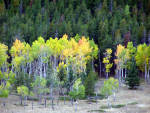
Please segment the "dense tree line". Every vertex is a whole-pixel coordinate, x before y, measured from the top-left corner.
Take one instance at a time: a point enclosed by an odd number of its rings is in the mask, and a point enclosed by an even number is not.
[[[44,40],[41,36],[30,45],[25,42],[21,42],[20,40],[16,39],[11,48],[8,52],[8,46],[0,43],[0,97],[8,97],[10,91],[17,91],[21,99],[20,103],[22,106],[22,99],[28,96],[37,96],[41,103],[42,95],[46,95],[50,93],[52,99],[53,97],[53,89],[57,89],[60,95],[65,95],[65,94],[69,95],[72,99],[83,98],[87,95],[91,95],[94,94],[94,86],[97,76],[97,75],[93,70],[92,66],[88,66],[88,73],[86,68],[89,63],[94,60],[97,56],[98,52],[98,46],[94,42],[94,41],[84,37],[80,37],[77,35],[69,40],[67,35],[63,35],[63,37],[58,39],[58,38],[52,39],[54,38],[49,38],[49,40]],[[9,52],[12,58],[12,62],[10,63],[7,62],[8,56]],[[85,92],[89,85],[91,86],[90,89]]]
[[[5,43],[10,48],[15,40],[18,39],[26,42],[30,44],[37,39],[38,36],[42,36],[46,41],[50,37],[62,37],[62,35],[66,33],[69,37],[73,37],[77,34],[82,35],[88,36],[92,39],[97,43],[99,47],[100,55],[98,56],[102,56],[106,48],[112,48],[114,54],[116,48],[119,43],[126,46],[128,41],[132,41],[135,46],[141,43],[145,43],[150,44],[150,0],[0,0],[0,42]],[[101,66],[102,57],[99,58],[100,63],[98,64],[100,68]],[[113,59],[115,56],[113,53],[112,57]]]

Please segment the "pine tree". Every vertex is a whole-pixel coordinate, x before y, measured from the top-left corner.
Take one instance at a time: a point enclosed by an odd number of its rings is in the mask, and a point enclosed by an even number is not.
[[[97,78],[97,73],[91,70],[88,75],[86,79],[85,80],[84,87],[85,85],[85,94],[89,96],[94,94],[95,82],[96,84]]]
[[[129,87],[131,89],[133,89],[140,85],[140,80],[138,76],[138,71],[136,67],[135,59],[133,57],[132,59],[132,64],[131,62],[130,67],[127,72],[127,78],[125,79],[126,83]]]

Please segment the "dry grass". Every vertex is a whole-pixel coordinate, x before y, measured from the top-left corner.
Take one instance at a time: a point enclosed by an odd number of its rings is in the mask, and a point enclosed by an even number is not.
[[[99,113],[103,112],[108,113],[150,113],[150,85],[146,85],[142,84],[139,89],[135,90],[127,90],[129,89],[125,86],[121,87],[116,95],[116,100],[114,103],[113,98],[114,97],[111,97],[111,101],[112,105],[124,105],[124,106],[113,108],[101,109],[102,106],[106,106],[107,105],[107,101],[106,99],[100,100],[99,99],[97,103],[94,102],[89,104],[86,100],[79,100],[77,104],[77,111],[75,111],[76,107],[75,108],[75,104],[72,106],[70,101],[66,101],[66,103],[64,106],[64,102],[61,100],[58,105],[56,99],[54,102],[54,110],[52,109],[50,100],[47,101],[47,106],[45,109],[44,105],[39,105],[37,101],[34,101],[33,105],[33,111],[32,108],[32,101],[27,101],[28,105],[29,106],[22,106],[18,105],[19,101],[19,97],[14,95],[11,95],[7,98],[9,99],[0,99],[0,113]],[[4,101],[6,102],[6,106],[4,108],[2,104],[3,100]],[[98,85],[97,86],[98,88]]]

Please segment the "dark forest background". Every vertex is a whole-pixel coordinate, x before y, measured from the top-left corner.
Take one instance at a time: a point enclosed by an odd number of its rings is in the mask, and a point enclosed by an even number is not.
[[[77,34],[81,36],[83,35],[90,38],[94,40],[99,47],[99,58],[95,62],[95,66],[98,71],[103,73],[103,67],[101,62],[104,52],[106,48],[112,48],[113,52],[113,56],[114,58],[114,53],[118,44],[121,44],[126,46],[128,41],[133,41],[134,47],[141,43],[145,43],[150,44],[150,0],[0,0],[0,42],[6,44],[10,48],[15,40],[16,38],[22,41],[28,42],[30,44],[40,36],[42,36],[46,41],[50,37],[56,37],[60,38],[66,33],[70,37],[77,35]],[[115,66],[111,69],[114,70]]]

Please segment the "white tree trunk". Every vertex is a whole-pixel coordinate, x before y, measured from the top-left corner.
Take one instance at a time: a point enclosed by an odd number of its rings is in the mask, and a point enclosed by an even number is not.
[[[145,62],[145,81],[147,81],[147,67]]]
[[[68,62],[68,58],[66,59],[67,69],[67,77],[69,80],[69,73]]]
[[[121,80],[122,82],[124,77],[123,75],[124,73],[123,74],[123,69],[121,69],[122,73],[121,71],[121,77],[122,75]]]
[[[115,90],[113,93],[114,101],[116,101],[116,97]]]
[[[108,73],[107,71],[106,78],[107,80],[108,78]]]
[[[32,68],[31,63],[30,61],[29,66],[29,77],[31,74]]]
[[[44,64],[44,78],[46,78],[46,64]]]
[[[117,69],[116,73],[116,77],[119,81],[119,69]]]
[[[119,85],[121,85],[121,69],[119,69]]]
[[[93,55],[92,57],[92,71],[96,72],[95,71],[94,66]]]
[[[56,69],[57,71],[56,66],[57,65],[56,62],[57,62],[56,59],[57,61],[56,56],[54,56],[54,74],[56,74]]]
[[[101,78],[101,62],[100,55],[100,51],[99,54],[99,74]]]
[[[108,109],[111,105],[110,104],[109,96],[108,95],[107,101]]]
[[[126,77],[126,71],[127,69],[125,67],[125,79]]]
[[[46,77],[46,63],[45,61],[43,65],[44,65],[43,69],[44,67],[44,73],[43,74],[45,79]],[[44,58],[46,58],[46,53],[44,53]]]
[[[147,82],[149,82],[149,70],[148,68],[147,78]]]
[[[42,77],[42,56],[40,56],[40,77]]]

